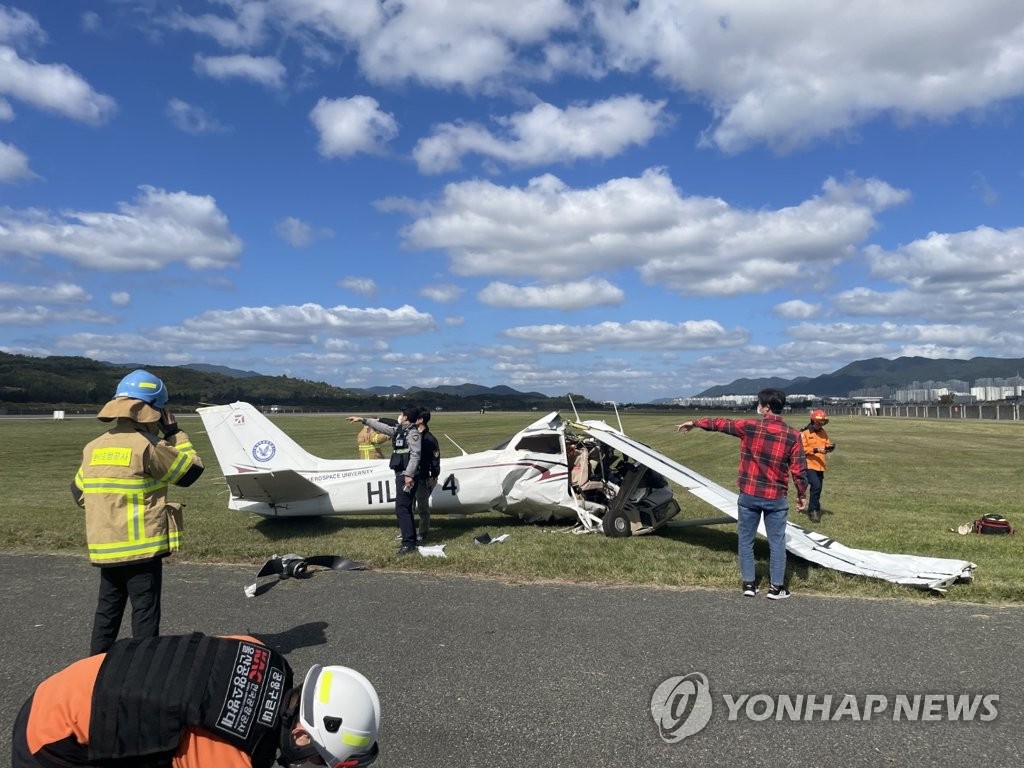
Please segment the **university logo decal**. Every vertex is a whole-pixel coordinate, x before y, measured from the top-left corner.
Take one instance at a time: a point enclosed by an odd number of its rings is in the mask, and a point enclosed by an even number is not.
[[[255,444],[252,450],[253,457],[256,461],[263,462],[269,461],[276,455],[276,447],[272,441],[268,440],[261,440]]]

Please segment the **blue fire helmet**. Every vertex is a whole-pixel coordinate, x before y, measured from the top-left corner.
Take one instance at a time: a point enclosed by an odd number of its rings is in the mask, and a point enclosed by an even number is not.
[[[114,397],[119,398],[123,397],[141,400],[159,409],[164,407],[168,400],[168,392],[162,380],[145,370],[138,369],[125,376],[118,385]]]

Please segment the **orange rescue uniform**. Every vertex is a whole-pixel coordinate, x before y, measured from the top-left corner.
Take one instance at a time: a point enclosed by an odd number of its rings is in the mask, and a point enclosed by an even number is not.
[[[824,428],[816,431],[806,428],[800,432],[808,469],[824,472],[826,468],[826,448],[832,444]]]
[[[93,692],[97,676],[107,654],[97,654],[74,663],[40,683],[34,693],[26,731],[26,739],[30,751],[34,754],[46,746],[70,738],[84,746],[88,746]],[[252,768],[250,756],[231,744],[201,729],[188,728],[183,735],[171,764],[173,768]],[[228,637],[264,646],[260,641],[250,636],[238,635]]]

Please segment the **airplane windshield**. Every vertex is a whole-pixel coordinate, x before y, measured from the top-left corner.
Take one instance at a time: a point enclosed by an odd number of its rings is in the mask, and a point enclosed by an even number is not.
[[[518,450],[540,453],[551,454],[560,454],[562,450],[558,434],[537,434],[523,437],[515,447]]]

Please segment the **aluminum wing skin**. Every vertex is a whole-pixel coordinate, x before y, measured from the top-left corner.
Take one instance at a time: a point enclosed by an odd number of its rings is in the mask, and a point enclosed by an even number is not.
[[[900,584],[942,591],[960,580],[970,580],[976,567],[974,563],[960,560],[885,553],[846,547],[833,539],[815,531],[808,530],[792,522],[787,522],[786,545],[790,553],[821,566],[843,572],[877,578]],[[733,518],[737,519],[737,493],[730,491],[640,442],[632,439],[602,422],[588,421],[578,426],[594,438],[683,487],[692,494]],[[757,531],[765,536],[763,521]]]

